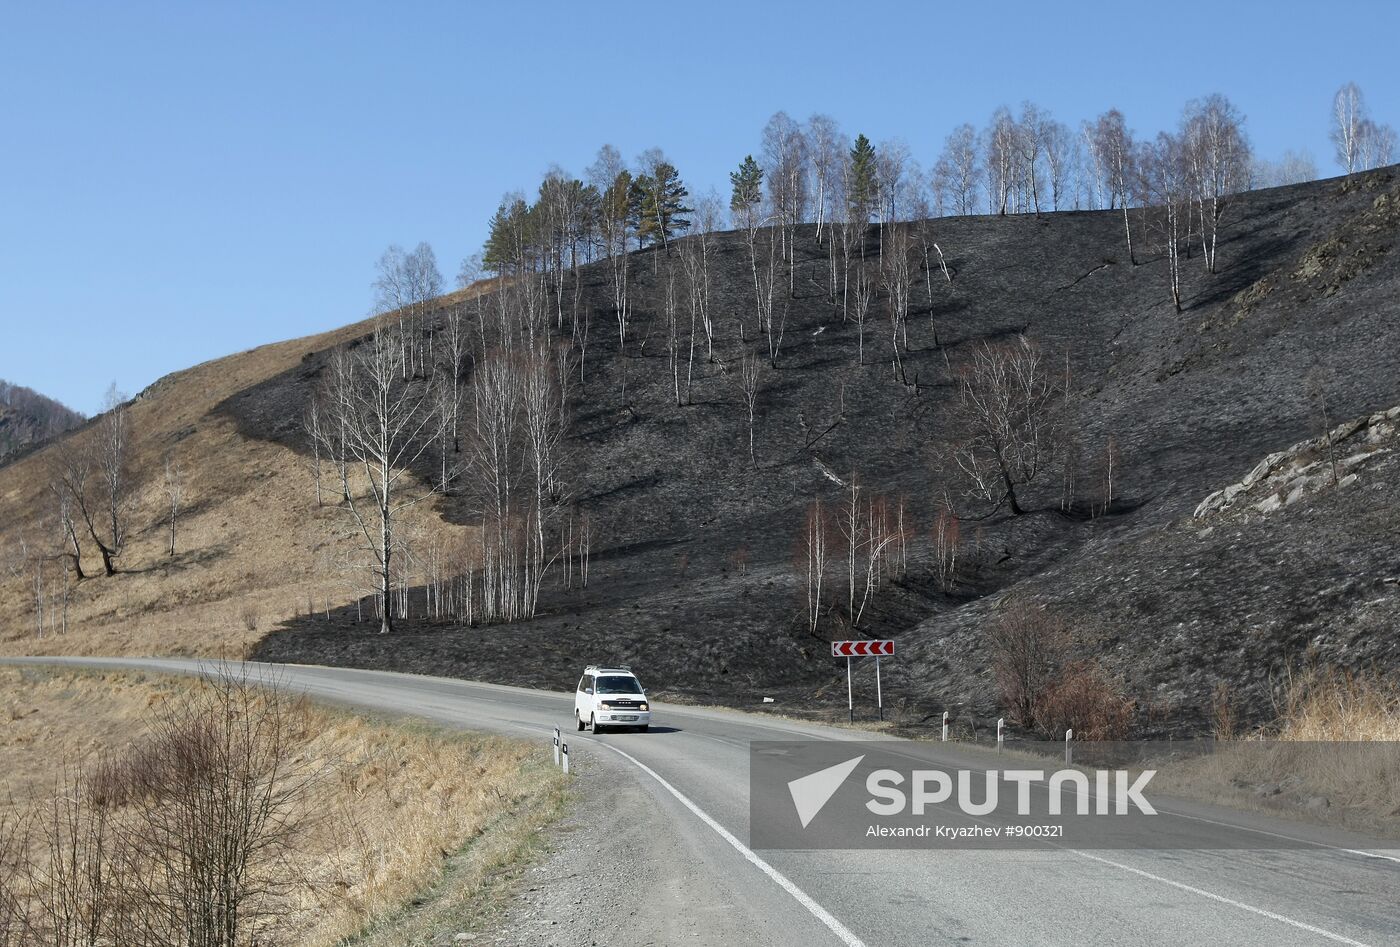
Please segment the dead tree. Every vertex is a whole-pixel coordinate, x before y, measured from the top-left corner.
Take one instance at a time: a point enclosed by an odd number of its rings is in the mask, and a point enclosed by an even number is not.
[[[1008,343],[983,343],[957,371],[958,399],[955,408],[955,430],[962,431],[962,438],[951,446],[951,457],[966,479],[970,495],[993,503],[993,511],[1006,503],[1015,516],[1024,513],[1017,490],[1031,486],[1041,478],[1056,457],[1061,433],[1060,411],[1064,396],[1064,380],[1057,378],[1037,345],[1022,336]]]

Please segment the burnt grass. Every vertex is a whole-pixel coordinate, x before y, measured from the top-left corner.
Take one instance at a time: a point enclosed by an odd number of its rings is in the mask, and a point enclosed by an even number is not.
[[[919,274],[902,380],[894,370],[884,298],[866,323],[865,364],[857,364],[857,330],[825,296],[826,248],[811,225],[798,230],[796,277],[777,367],[763,370],[756,422],[757,465],[750,465],[737,365],[741,352],[764,348],[755,332],[747,252],[740,234],[721,234],[712,276],[715,360],[698,339],[691,404],[675,405],[661,307],[663,251],[637,252],[632,260],[634,310],[626,356],[620,358],[604,263],[584,268],[582,300],[590,321],[584,383],[574,389],[566,448],[570,496],[594,521],[591,585],[579,591],[548,583],[534,620],[469,628],[407,619],[388,637],[349,609],[286,623],[259,644],[257,659],[383,668],[549,688],[570,688],[587,662],[629,663],[658,696],[822,716],[845,712],[845,668],[828,653],[832,637],[894,637],[899,653],[882,664],[886,711],[911,729],[936,723],[943,709],[980,728],[999,713],[980,630],[1009,596],[1026,596],[1066,616],[1137,703],[1140,733],[1201,730],[1217,685],[1227,686],[1237,714],[1255,722],[1269,719],[1286,673],[1310,662],[1383,673],[1400,669],[1400,526],[1395,463],[1367,474],[1358,485],[1273,514],[1213,524],[1191,518],[1203,496],[1242,477],[1265,455],[1319,433],[1321,422],[1306,379],[1321,379],[1333,420],[1400,405],[1400,259],[1395,252],[1400,176],[1389,168],[1363,176],[1248,193],[1228,202],[1216,275],[1207,274],[1198,253],[1184,262],[1184,312],[1172,309],[1160,242],[1132,212],[1139,263],[1128,261],[1120,212],[938,219],[932,227],[955,278],[949,286],[935,266],[931,300]],[[1059,472],[1024,495],[1025,516],[998,511],[964,523],[964,564],[951,594],[934,580],[928,531],[948,479],[938,471],[939,447],[951,438],[952,370],[973,345],[1022,332],[1069,366],[1074,382],[1069,418],[1087,483],[1111,437],[1118,448],[1114,504],[1105,516],[1086,516],[1087,485],[1075,510],[1061,512]],[[795,549],[808,501],[840,502],[842,488],[825,471],[907,500],[915,533],[908,572],[883,587],[855,630],[845,626],[837,581],[820,630],[809,633]],[[297,420],[326,355],[321,354],[221,405],[247,435],[305,448]],[[857,661],[858,715],[874,717],[873,666]],[[473,522],[463,499],[444,496],[437,507],[449,522]],[[865,252],[878,250],[879,229],[870,228]]]

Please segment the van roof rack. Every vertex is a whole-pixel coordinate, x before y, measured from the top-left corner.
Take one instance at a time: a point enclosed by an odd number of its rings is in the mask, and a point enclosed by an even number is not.
[[[617,665],[587,665],[584,672],[621,671],[631,673],[630,665],[619,664]]]

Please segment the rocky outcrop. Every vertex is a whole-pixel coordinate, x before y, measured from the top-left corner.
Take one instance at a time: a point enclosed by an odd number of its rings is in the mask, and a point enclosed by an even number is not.
[[[1269,513],[1290,506],[1311,495],[1326,489],[1347,489],[1356,484],[1368,468],[1400,446],[1400,405],[1391,409],[1347,421],[1322,436],[1300,442],[1285,450],[1269,454],[1240,481],[1208,495],[1196,508],[1194,517],[1201,518],[1230,513]]]

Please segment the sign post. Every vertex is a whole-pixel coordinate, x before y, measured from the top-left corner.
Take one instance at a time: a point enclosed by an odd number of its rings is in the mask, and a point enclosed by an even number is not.
[[[851,671],[851,658],[848,654],[846,659],[847,667],[848,689],[848,722],[853,722],[852,672]]]
[[[883,712],[882,693],[880,671],[880,658],[877,653],[875,659],[877,690],[877,704],[879,720],[883,722]]]
[[[894,640],[884,640],[864,639],[832,641],[832,657],[846,657],[847,665],[848,693],[848,715],[850,722],[854,720],[851,658],[857,656],[873,656],[876,660],[877,704],[880,720],[883,720],[883,705],[880,660],[881,656],[892,656],[894,652]]]

